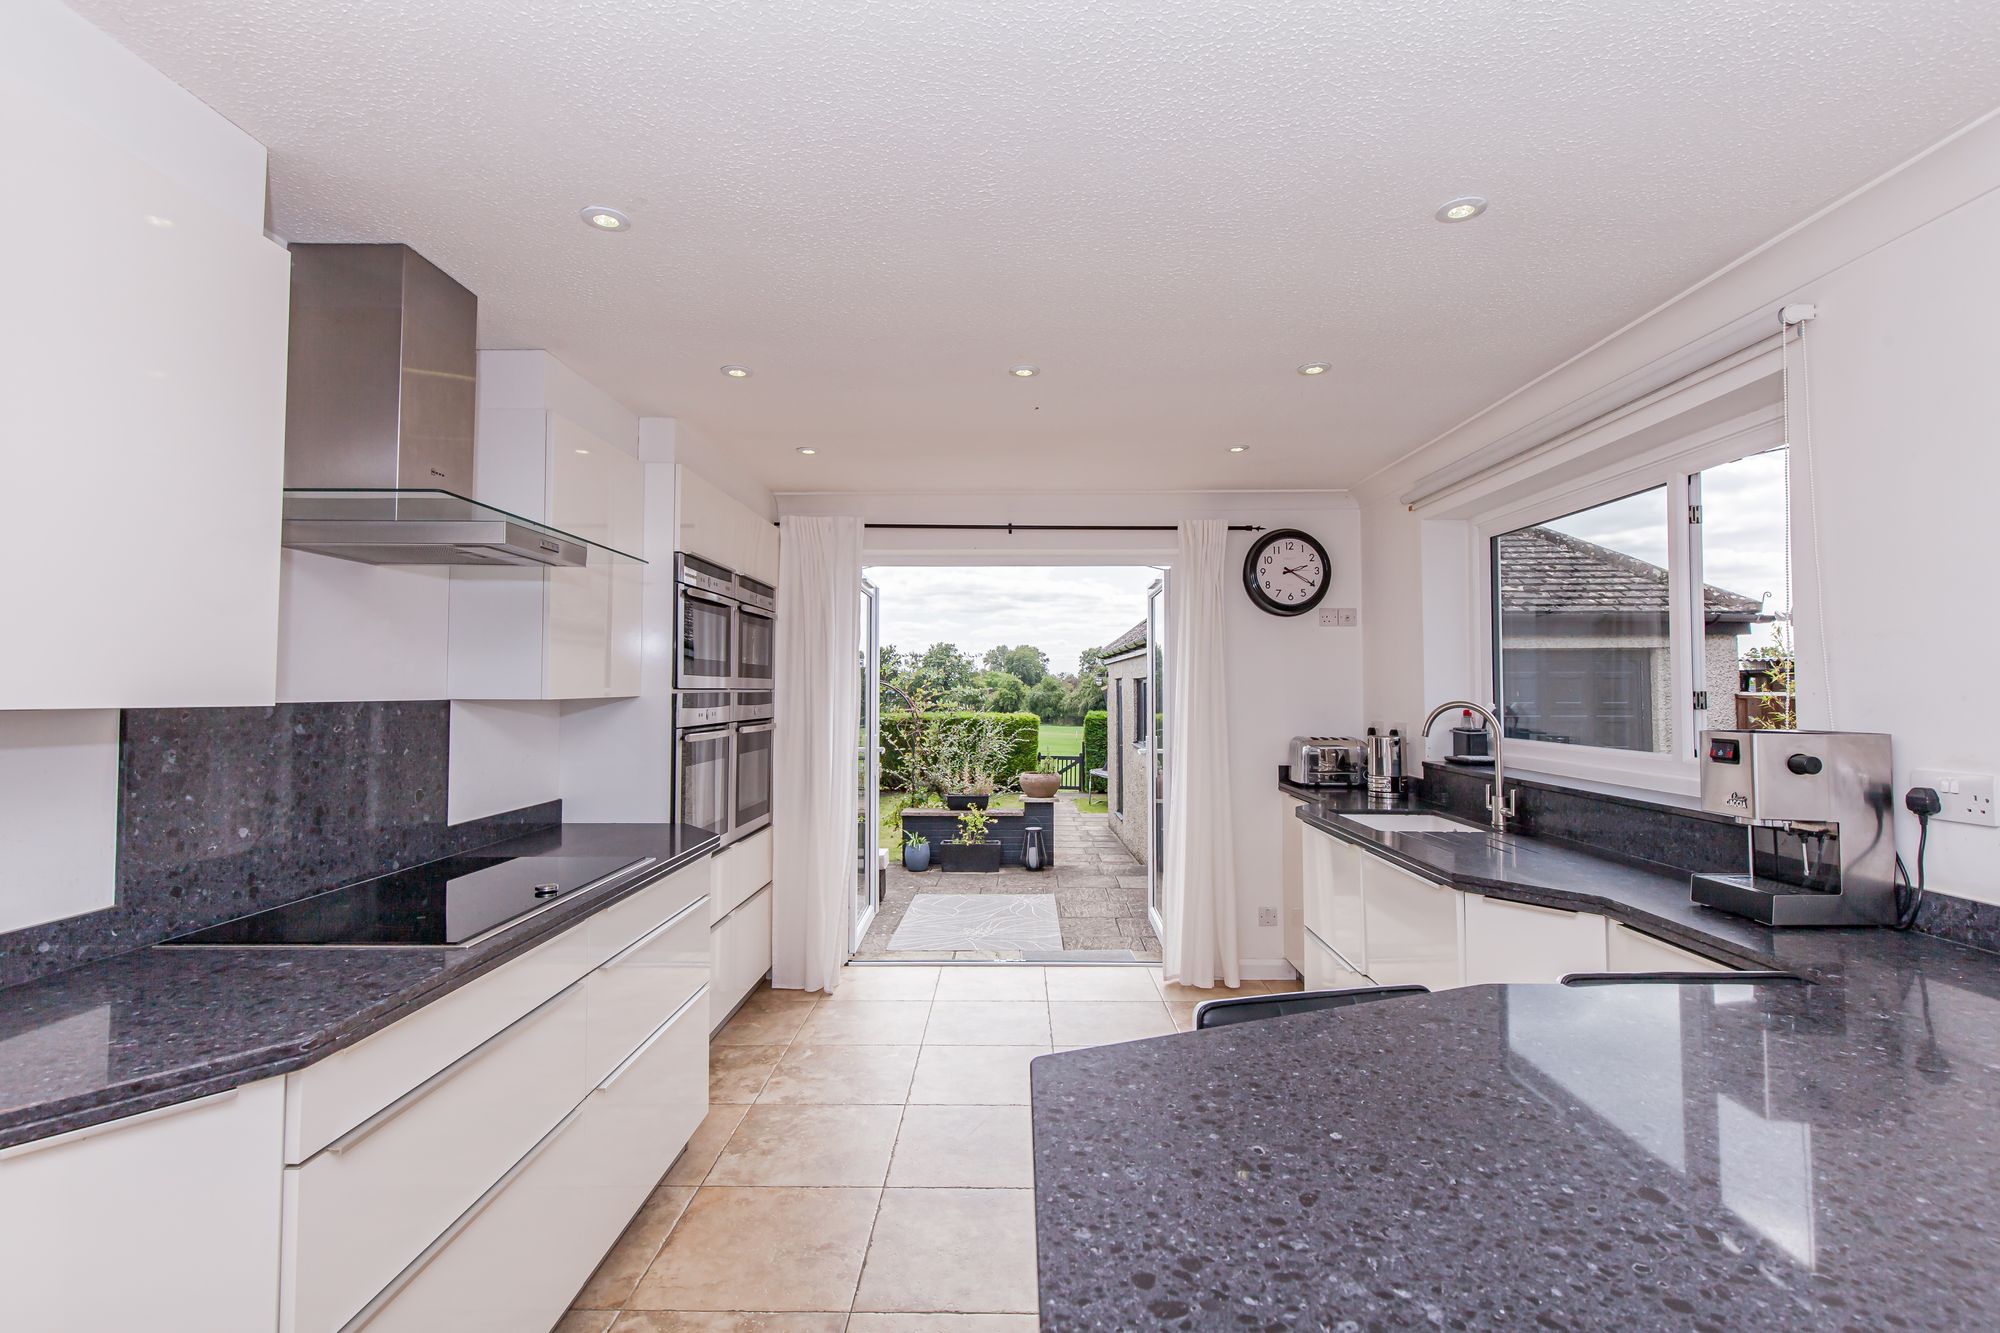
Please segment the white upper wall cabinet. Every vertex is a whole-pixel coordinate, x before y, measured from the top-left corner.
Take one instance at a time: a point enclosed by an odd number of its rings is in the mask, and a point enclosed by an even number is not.
[[[636,419],[590,389],[544,352],[481,353],[475,453],[475,498],[635,556],[644,551],[644,468],[636,456]],[[584,567],[556,569],[451,570],[448,691],[453,699],[599,699],[640,693],[643,565],[595,562]]]
[[[675,550],[697,555],[767,583],[776,584],[778,576],[778,529],[766,518],[746,506],[684,465],[677,466],[677,487],[679,510],[679,538]]]
[[[0,461],[19,566],[0,592],[0,621],[14,650],[0,656],[0,709],[257,705],[275,700],[288,300],[288,256],[257,229],[20,86],[0,82],[0,141],[6,144],[8,196],[19,205],[0,210],[0,250],[9,255],[0,331]]]

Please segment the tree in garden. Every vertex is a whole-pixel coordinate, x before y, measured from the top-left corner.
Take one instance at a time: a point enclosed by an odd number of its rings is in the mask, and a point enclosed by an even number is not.
[[[1057,722],[1061,720],[1067,702],[1065,689],[1060,682],[1052,678],[1045,678],[1027,690],[1024,708],[1045,722]]]
[[[1001,645],[987,651],[984,657],[984,666],[990,671],[1006,672],[1016,677],[1026,686],[1031,687],[1041,682],[1049,673],[1048,655],[1038,648],[1024,644],[1017,646]]]

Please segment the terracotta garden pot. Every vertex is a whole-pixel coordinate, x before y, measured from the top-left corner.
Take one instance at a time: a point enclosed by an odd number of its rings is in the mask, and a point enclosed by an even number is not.
[[[1060,776],[1052,773],[1035,773],[1025,772],[1020,775],[1020,786],[1024,797],[1043,799],[1055,797],[1060,787]]]

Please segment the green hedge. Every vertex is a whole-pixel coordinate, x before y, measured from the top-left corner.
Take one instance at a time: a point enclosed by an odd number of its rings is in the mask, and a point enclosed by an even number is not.
[[[1108,769],[1107,729],[1108,725],[1108,712],[1104,710],[1093,710],[1084,715],[1081,748],[1082,752],[1083,784],[1087,790],[1093,788],[1097,781],[1089,776],[1093,769]]]
[[[1016,785],[1019,773],[1036,770],[1040,721],[1034,713],[931,712],[925,715],[928,724],[945,734],[951,729],[983,717],[997,718],[1012,735],[1012,747],[1007,759],[995,776],[996,785],[1003,788]],[[907,752],[913,715],[905,709],[881,713],[880,726],[882,780],[885,788],[903,789],[907,774]]]

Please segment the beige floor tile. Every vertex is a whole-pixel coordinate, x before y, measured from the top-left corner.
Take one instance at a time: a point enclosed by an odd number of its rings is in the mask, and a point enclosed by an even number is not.
[[[711,1045],[781,1045],[793,1041],[802,1027],[819,1006],[799,1003],[795,1004],[771,1004],[757,1010],[740,1010],[711,1039]]]
[[[929,1025],[924,1034],[924,1044],[947,1045],[1029,1045],[1045,1043],[1049,1040],[1048,1007],[1045,1003],[1025,1002],[953,1002],[939,1001],[932,1006]]]
[[[606,1333],[618,1316],[617,1310],[595,1310],[581,1309],[568,1311],[555,1325],[551,1333]]]
[[[1037,1306],[1037,1279],[1032,1190],[885,1189],[853,1310],[875,1312],[1033,1313]]]
[[[876,1212],[880,1192],[872,1189],[812,1188],[708,1188],[701,1188],[636,1290],[629,1308],[671,1311],[824,1311],[850,1308]]]
[[[696,1191],[691,1187],[661,1186],[652,1193],[572,1303],[585,1310],[615,1310],[624,1306]]]
[[[843,1313],[685,1312],[631,1311],[619,1317],[611,1333],[841,1333],[848,1317]]]
[[[912,1106],[905,1109],[886,1183],[892,1188],[1033,1188],[1033,1156],[1029,1108],[1019,1105],[988,1106]]]
[[[659,1184],[667,1186],[695,1186],[701,1183],[748,1108],[742,1105],[723,1104],[712,1107],[691,1137],[684,1151]]]
[[[921,1042],[930,1006],[929,1001],[836,1001],[818,1006],[796,1037],[798,1043],[817,1045],[885,1045],[916,1044]]]
[[[1047,968],[1046,982],[1050,1001],[1118,1001],[1135,1002],[1156,1001],[1160,998],[1155,969],[1138,967],[1087,967],[1064,966]]]
[[[1194,1031],[1194,1013],[1198,1006],[1197,1002],[1187,1001],[1169,1001],[1166,1006],[1177,1031],[1185,1032]]]
[[[811,992],[795,989],[774,989],[765,981],[744,1000],[739,1011],[761,1012],[792,1005],[818,1003],[824,996],[819,992]]]
[[[1197,1002],[1267,993],[1275,983],[1260,981],[1246,981],[1239,987],[1214,986],[1205,988],[1186,986],[1176,982],[1159,982],[1160,997],[1171,1002]]]
[[[878,1046],[815,1046],[800,1044],[789,1047],[758,1097],[760,1104],[901,1105],[907,1099],[919,1052],[918,1045]]]
[[[707,1177],[707,1184],[718,1186],[881,1186],[884,1182],[903,1109],[890,1105],[765,1105],[752,1106]]]
[[[938,984],[940,969],[932,966],[850,966],[842,969],[838,987],[824,998],[834,1001],[924,1001],[932,998]]]
[[[911,1104],[984,1105],[1026,1105],[1029,1100],[1029,1064],[1035,1056],[1049,1052],[1047,1045],[1001,1046],[960,1046],[926,1045],[920,1054],[908,1099]]]
[[[783,1044],[759,1046],[711,1046],[709,1063],[709,1097],[711,1104],[746,1104],[754,1101],[786,1049]]]
[[[1052,1040],[1056,1045],[1107,1044],[1173,1034],[1175,1028],[1163,1002],[1155,1000],[1150,1003],[1122,1002],[1051,1002],[1049,1006]]]
[[[849,1317],[846,1333],[1038,1333],[1038,1318],[1032,1314],[901,1314],[863,1313]]]
[[[1047,998],[1043,967],[990,965],[957,967],[943,970],[934,999],[948,1002],[1015,1001],[1039,1002]]]

